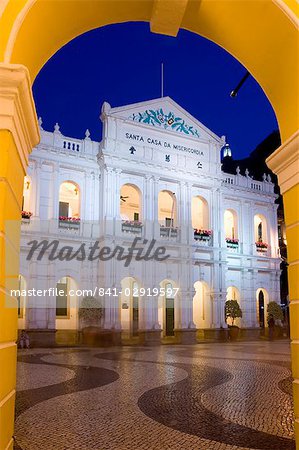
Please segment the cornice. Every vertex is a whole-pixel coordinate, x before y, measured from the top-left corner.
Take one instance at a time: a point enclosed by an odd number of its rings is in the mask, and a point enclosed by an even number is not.
[[[28,156],[34,147],[38,144],[40,137],[38,124],[31,86],[31,82],[28,69],[22,65],[0,63],[0,129],[4,130],[8,130],[12,133],[19,155],[24,170],[26,170],[28,163]]]

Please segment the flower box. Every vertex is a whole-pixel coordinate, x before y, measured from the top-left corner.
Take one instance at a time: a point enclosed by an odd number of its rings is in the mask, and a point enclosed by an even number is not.
[[[195,240],[204,241],[210,241],[212,233],[212,231],[210,230],[208,230],[194,229],[194,238]]]
[[[267,252],[268,246],[268,244],[263,242],[256,242],[256,247],[257,251],[262,252]]]
[[[239,240],[238,239],[230,238],[226,238],[226,242],[227,248],[238,248],[239,244]]]
[[[32,212],[24,211],[22,211],[21,214],[22,219],[27,220],[29,220],[29,222],[32,215]]]

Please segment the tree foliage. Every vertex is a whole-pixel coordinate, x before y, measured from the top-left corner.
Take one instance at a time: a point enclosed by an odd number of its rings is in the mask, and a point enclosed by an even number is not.
[[[284,318],[282,309],[280,305],[274,301],[271,301],[267,306],[267,320],[269,321],[271,315],[272,315],[274,320],[283,320],[283,318]]]
[[[97,299],[91,296],[86,296],[88,297],[84,297],[80,305],[78,314],[80,319],[85,321],[87,322],[94,323],[99,322],[103,315],[103,308],[101,302]]]
[[[227,300],[225,303],[225,320],[227,321],[228,318],[231,318],[232,322],[232,325],[234,325],[235,319],[238,318],[242,318],[242,311],[239,304],[237,300]]]

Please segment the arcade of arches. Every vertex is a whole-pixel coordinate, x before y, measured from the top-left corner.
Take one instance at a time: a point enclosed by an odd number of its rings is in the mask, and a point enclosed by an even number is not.
[[[46,61],[63,45],[83,32],[108,24],[129,21],[148,21],[153,32],[176,36],[180,27],[208,38],[224,48],[240,61],[258,81],[268,97],[276,113],[282,138],[282,145],[267,161],[270,168],[277,173],[284,200],[287,231],[290,295],[290,310],[293,377],[297,440],[299,440],[299,315],[299,242],[297,238],[299,229],[298,112],[298,27],[297,6],[295,0],[273,0],[242,2],[217,1],[213,2],[206,0],[184,1],[174,0],[175,7],[170,8],[166,0],[156,0],[111,2],[107,0],[96,2],[89,0],[60,1],[26,0],[0,0],[0,138],[0,252],[0,357],[1,363],[6,369],[1,378],[0,389],[0,449],[9,449],[13,447],[13,426],[16,373],[16,358],[17,300],[8,296],[9,290],[17,287],[19,280],[18,262],[20,229],[19,218],[22,205],[23,182],[31,149],[38,143],[39,133],[31,86],[33,80]],[[7,220],[14,221],[17,225],[5,226]],[[250,29],[250,40],[244,30]],[[53,22],[56,31],[54,36],[52,30]]]

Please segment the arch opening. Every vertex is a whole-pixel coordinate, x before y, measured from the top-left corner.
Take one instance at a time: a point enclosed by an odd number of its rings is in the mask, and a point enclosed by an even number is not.
[[[175,227],[177,224],[177,204],[176,197],[175,193],[167,190],[163,190],[159,192],[158,199],[158,220],[161,226],[167,227],[167,228],[171,227]]]
[[[132,184],[125,184],[121,186],[120,195],[120,213],[122,221],[137,222],[141,222],[142,218],[141,209],[142,211],[141,202],[141,193],[138,187]]]
[[[258,243],[267,243],[268,239],[267,234],[267,222],[265,217],[261,214],[256,214],[254,217],[254,228],[255,242]]]
[[[193,196],[192,198],[191,207],[192,221],[192,225],[193,229],[202,230],[209,230],[209,212],[207,200],[200,196]]]
[[[268,327],[267,318],[267,306],[269,302],[269,295],[266,289],[262,288],[258,288],[256,292],[256,303],[257,323],[258,323],[260,328],[263,329],[267,327]]]

